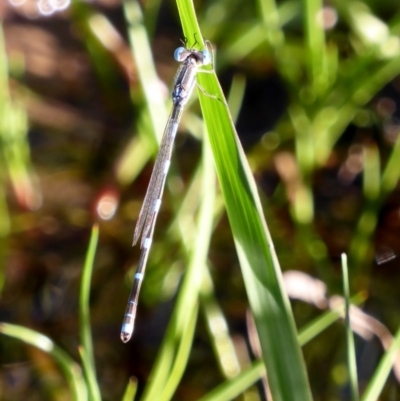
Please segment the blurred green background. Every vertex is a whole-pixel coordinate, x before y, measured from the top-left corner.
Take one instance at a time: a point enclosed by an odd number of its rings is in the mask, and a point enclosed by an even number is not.
[[[147,186],[158,145],[143,95],[143,84],[163,103],[156,111],[162,131],[170,104],[169,95],[177,65],[172,56],[183,37],[175,2],[144,1],[129,28],[139,27],[147,37],[133,58],[128,37],[127,10],[134,2],[115,0],[58,2],[3,0],[0,4],[2,27],[0,46],[0,321],[26,326],[46,335],[78,361],[78,295],[82,269],[93,223],[98,222],[100,233],[92,280],[90,308],[97,377],[104,400],[121,399],[129,376],[138,378],[139,394],[146,382],[167,325],[186,260],[173,224],[176,213],[185,198],[187,214],[196,196],[195,178],[201,152],[201,123],[198,103],[195,98],[183,117],[146,273],[133,340],[125,346],[119,341],[119,330],[140,249],[131,247],[134,226]],[[394,332],[399,324],[400,193],[398,183],[400,172],[400,36],[400,9],[397,1],[277,1],[212,0],[194,2],[202,34],[214,45],[214,67],[227,96],[236,127],[258,185],[266,217],[283,271],[297,270],[323,281],[329,295],[342,293],[340,254],[348,253],[351,293],[364,293],[363,311]],[[195,400],[238,371],[257,355],[248,338],[247,300],[229,225],[219,197],[214,231],[208,257],[216,304],[228,325],[235,362],[225,371],[214,349],[206,310],[198,322],[188,365],[173,400]],[[6,336],[0,337],[0,400],[70,400],[64,378],[51,356]],[[303,347],[311,388],[315,400],[347,400],[349,396],[343,323],[338,321]],[[356,337],[356,355],[361,391],[373,373],[384,350],[378,337]],[[297,326],[302,329],[328,306],[294,299],[292,304]],[[152,55],[159,80],[140,81],[136,66],[144,51]],[[380,400],[399,400],[399,384],[393,374],[388,381]],[[249,389],[239,400],[263,400],[264,389],[262,383]],[[193,186],[192,198],[184,197]]]

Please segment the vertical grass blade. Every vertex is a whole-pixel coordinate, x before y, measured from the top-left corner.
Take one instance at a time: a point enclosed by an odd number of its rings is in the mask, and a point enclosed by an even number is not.
[[[83,365],[84,372],[88,385],[91,400],[96,401],[101,400],[100,392],[96,378],[93,347],[90,324],[89,300],[91,279],[95,255],[98,241],[99,231],[98,227],[96,224],[92,229],[90,240],[86,255],[81,282],[79,306],[80,335],[81,347],[79,349]]]
[[[136,128],[139,135],[132,139],[131,143],[127,146],[116,167],[116,172],[119,182],[126,185],[133,181],[155,151],[163,133],[168,114],[162,94],[160,81],[157,74],[152,54],[148,31],[145,25],[141,6],[139,2],[135,0],[125,0],[123,3],[123,9],[128,28],[128,35],[130,47],[137,71],[144,97],[145,102],[147,107],[143,109],[136,123]],[[135,101],[135,95],[131,98],[139,109],[142,105]],[[148,136],[149,131],[153,134]]]
[[[357,370],[356,364],[355,353],[354,339],[350,323],[350,305],[349,301],[350,297],[349,282],[347,260],[347,255],[343,253],[341,257],[342,261],[342,267],[343,285],[345,304],[345,316],[346,328],[347,350],[348,366],[350,381],[350,385],[352,401],[359,401],[358,387]]]
[[[131,377],[128,383],[123,396],[122,401],[134,401],[136,395],[137,389],[137,379],[133,377]]]
[[[226,378],[233,378],[240,373],[240,364],[238,356],[235,349],[234,342],[230,335],[229,330],[228,323],[214,293],[214,288],[209,270],[205,270],[205,273],[203,279],[201,295],[201,304],[209,335],[214,351],[215,357],[219,366],[220,371],[224,376]]]
[[[2,27],[0,22],[0,115],[1,167],[8,175],[16,198],[18,203],[31,210],[35,210],[41,206],[42,199],[38,189],[35,175],[33,171],[30,156],[30,149],[27,136],[28,130],[28,119],[25,110],[15,101],[11,98],[8,87],[9,86],[8,77],[9,73],[7,56],[6,52]],[[5,224],[9,224],[6,219]]]

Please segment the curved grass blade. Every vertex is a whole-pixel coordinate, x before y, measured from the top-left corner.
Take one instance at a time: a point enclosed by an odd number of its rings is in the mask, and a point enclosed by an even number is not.
[[[72,399],[78,401],[88,401],[88,392],[82,373],[80,366],[75,363],[71,357],[70,357],[49,338],[48,337],[30,329],[21,326],[5,323],[0,323],[0,333],[22,341],[39,349],[49,354],[59,365],[71,389],[72,395]]]
[[[199,83],[206,93],[216,96],[220,101],[200,94],[200,102],[204,118],[208,131],[218,176],[233,233],[247,292],[260,340],[272,394],[275,401],[286,400],[310,400],[311,396],[303,359],[297,339],[296,331],[290,305],[284,290],[280,268],[263,214],[255,183],[226,106],[220,86],[214,74],[198,74]],[[204,45],[196,20],[193,5],[190,1],[178,0],[177,2],[184,32],[187,39],[195,38],[199,46]]]
[[[225,382],[216,388],[208,394],[197,401],[228,401],[234,399],[252,385],[258,380],[265,374],[265,364],[261,361],[256,361],[250,368],[243,372],[233,379]]]

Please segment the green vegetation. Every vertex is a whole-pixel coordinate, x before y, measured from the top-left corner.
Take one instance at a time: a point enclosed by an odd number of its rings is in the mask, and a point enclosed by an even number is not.
[[[389,2],[331,2],[329,7],[317,0],[244,2],[219,0],[193,4],[189,1],[140,3],[130,0],[111,7],[75,0],[64,13],[26,18],[23,4],[4,16],[0,44],[0,282],[3,293],[0,305],[1,361],[0,399],[48,400],[229,400],[262,399],[261,392],[269,393],[274,401],[317,400],[390,400],[397,391],[400,372],[395,356],[400,346],[399,323],[396,257],[398,253],[400,152],[398,113],[398,78],[400,71],[400,20],[396,5]],[[177,66],[171,56],[180,36],[190,48],[213,47],[214,64],[198,74],[199,88],[184,113],[143,286],[133,340],[125,346],[119,340],[119,330],[139,251],[130,247],[135,223],[171,104],[159,76],[170,86]],[[282,272],[295,270],[299,274],[282,276]]]

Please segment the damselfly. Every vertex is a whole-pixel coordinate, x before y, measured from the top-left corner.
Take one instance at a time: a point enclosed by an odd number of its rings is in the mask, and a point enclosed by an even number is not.
[[[132,288],[126,308],[125,314],[121,330],[121,340],[125,342],[129,341],[133,332],[137,306],[141,284],[143,280],[148,256],[151,245],[156,219],[160,207],[167,174],[169,169],[172,149],[175,137],[181,117],[183,109],[189,98],[196,84],[196,74],[201,66],[207,65],[211,63],[211,54],[206,50],[200,51],[179,47],[174,54],[174,58],[181,64],[176,75],[172,95],[173,107],[167,122],[144,201],[139,216],[134,232],[133,245],[140,239],[141,250],[137,270],[135,274]]]

